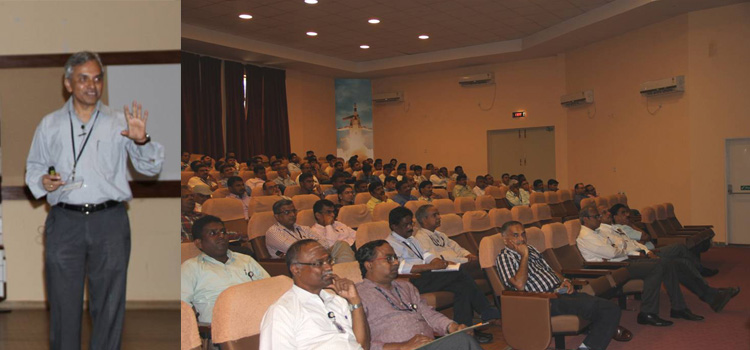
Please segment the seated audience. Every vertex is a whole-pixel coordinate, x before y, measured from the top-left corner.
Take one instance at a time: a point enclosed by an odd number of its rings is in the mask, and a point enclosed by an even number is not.
[[[224,188],[228,187],[227,181],[230,177],[235,176],[237,176],[237,173],[235,167],[229,164],[225,164],[220,167],[219,171],[220,173],[219,186]]]
[[[352,158],[350,162],[350,167],[352,171],[351,177],[356,180],[356,178],[362,174],[362,169],[363,165],[356,158]]]
[[[372,174],[373,170],[372,166],[368,164],[367,164],[362,167],[362,171],[363,175],[362,176],[361,181],[365,181],[368,184],[375,182],[377,182],[382,183],[382,182],[379,177]]]
[[[371,194],[371,198],[366,204],[369,211],[372,213],[376,205],[385,202],[394,202],[386,196],[384,188],[380,183],[371,183],[368,188],[369,193]]]
[[[186,169],[190,166],[189,162],[190,156],[191,155],[190,152],[184,151],[181,154],[181,171],[186,171]]]
[[[204,214],[195,211],[195,202],[194,195],[188,186],[181,186],[181,242],[184,243],[193,241],[192,231],[192,227],[195,221],[196,220],[204,216]]]
[[[229,192],[226,198],[234,198],[238,200],[242,203],[244,212],[245,219],[248,220],[249,218],[250,195],[247,194],[246,190],[241,177],[234,176],[229,178],[227,182],[228,186],[227,188]]]
[[[202,157],[201,158],[201,162],[209,168],[209,169],[213,167],[214,163],[214,161],[211,156],[205,155]]]
[[[427,165],[426,163],[425,170],[427,170],[431,172],[431,173],[435,171],[435,167],[432,163],[428,163]]]
[[[457,243],[445,234],[436,230],[441,224],[440,215],[436,207],[432,205],[423,205],[416,210],[415,217],[421,228],[414,235],[414,239],[416,239],[420,247],[430,247],[428,249],[447,261],[459,263],[477,261],[478,257],[462,247]]]
[[[383,164],[382,159],[378,158],[379,159],[376,159],[373,166],[376,171],[382,171],[383,169]],[[382,180],[381,181],[382,183]]]
[[[385,178],[384,185],[384,189],[386,193],[389,192],[397,192],[396,185],[398,181],[396,177],[392,176],[389,176]]]
[[[297,182],[291,179],[291,178],[286,167],[280,166],[278,172],[277,170],[278,177],[273,180],[277,184],[278,184],[282,193],[285,191],[286,187],[297,185]]]
[[[524,205],[529,205],[529,195],[520,189],[519,184],[517,180],[510,180],[509,186],[508,190],[506,194],[506,198],[510,204],[511,207],[515,206]],[[525,196],[522,195],[525,193]]]
[[[188,180],[188,186],[192,189],[199,184],[203,184],[209,187],[210,190],[213,191],[219,188],[218,182],[210,173],[210,167],[204,163],[196,161],[191,164],[192,171],[196,174]]]
[[[485,177],[480,175],[476,177],[476,182],[475,186],[472,190],[476,197],[482,196],[485,195],[485,190],[488,185],[486,182],[486,178]]]
[[[350,185],[344,184],[338,188],[337,193],[339,203],[338,207],[350,205],[354,205],[355,192]]]
[[[543,180],[539,179],[535,179],[533,183],[533,191],[542,193],[546,190],[544,188],[544,184]]]
[[[203,184],[199,184],[192,188],[192,191],[194,195],[195,207],[195,212],[202,212],[202,206],[205,201],[211,198],[212,194],[211,189],[207,185]]]
[[[606,349],[613,336],[617,333],[621,312],[617,305],[610,301],[583,293],[576,292],[570,280],[564,278],[552,269],[536,248],[527,244],[526,235],[523,224],[516,221],[511,221],[504,224],[501,228],[501,233],[505,243],[505,247],[497,257],[496,267],[503,283],[508,289],[536,293],[557,293],[557,298],[550,299],[550,316],[554,316],[570,314],[578,316],[591,322],[589,333],[577,349]],[[624,328],[623,332],[631,333]]]
[[[290,198],[283,195],[281,191],[280,186],[275,182],[271,180],[267,180],[262,186],[264,196],[279,196],[285,199],[290,199]]]
[[[300,165],[300,158],[295,153],[291,153],[289,156],[289,162],[287,165],[288,170],[290,174],[297,172],[302,172]]]
[[[418,165],[415,165],[413,169],[414,173],[413,178],[414,183],[418,185],[422,183],[423,181],[427,181],[427,179],[422,173],[422,167]]]
[[[470,275],[463,271],[455,271],[433,272],[433,270],[440,270],[448,268],[448,262],[428,247],[423,246],[413,236],[413,214],[409,209],[402,207],[396,207],[389,214],[389,224],[392,232],[386,239],[395,252],[401,262],[398,266],[398,273],[404,274],[419,273],[419,277],[411,278],[410,282],[422,293],[427,293],[439,291],[448,291],[454,293],[454,319],[458,324],[469,325],[473,324],[472,319],[475,311],[480,314],[483,321],[487,321],[499,318],[500,314],[497,308],[491,306]],[[475,332],[478,342],[483,343],[491,341],[491,334]]]
[[[310,163],[312,167],[312,173],[319,182],[319,183],[323,183],[327,184],[331,182],[331,178],[326,172],[321,169],[320,165],[317,161],[313,161],[315,162]]]
[[[574,196],[573,201],[576,207],[580,210],[581,208],[581,204],[580,204],[583,198],[588,198],[585,194],[585,190],[584,185],[583,183],[576,183],[574,187]]]
[[[584,194],[589,198],[594,198],[598,197],[597,192],[596,194],[596,189],[593,185],[589,184],[585,186],[585,190]]]
[[[234,168],[235,174],[239,173],[240,165],[234,155],[230,154],[228,154],[226,159],[226,163]]]
[[[263,185],[267,180],[267,178],[264,167],[259,165],[254,167],[253,170],[255,177],[248,179],[245,183],[248,193],[251,193],[253,189]]]
[[[432,182],[428,181],[422,181],[419,185],[419,189],[420,195],[417,200],[421,201],[432,202],[433,200],[438,198],[433,192],[433,187]]]
[[[397,280],[399,259],[390,244],[383,240],[376,240],[368,243],[359,248],[356,255],[364,280],[356,285],[363,304],[370,328],[371,349],[413,349],[417,348],[433,350],[439,349],[454,350],[481,350],[479,344],[470,336],[464,332],[447,337],[435,343],[426,345],[435,339],[435,334],[441,336],[456,332],[467,326],[452,321],[444,315],[436,311],[420,297],[420,293],[414,285],[407,281]]]
[[[465,197],[476,198],[476,194],[467,186],[467,176],[464,174],[459,174],[456,178],[457,180],[452,192],[454,198]]]
[[[312,177],[313,181],[316,186],[320,184],[317,177],[313,167],[310,163],[305,163],[301,165],[301,172],[294,181],[301,185],[301,182],[300,177],[304,174],[308,174],[312,175]]]
[[[313,194],[318,196],[322,198],[323,196],[320,186],[315,183],[313,175],[310,173],[303,173],[298,177],[300,189],[300,194]]]
[[[404,180],[406,176],[407,168],[406,163],[402,163],[398,165],[396,175],[393,177],[396,177],[397,181],[402,181]]]
[[[558,191],[558,188],[559,182],[554,179],[549,179],[547,183],[547,191],[550,191],[554,192]]]
[[[494,186],[495,184],[494,178],[491,174],[487,174],[483,177],[485,177],[485,181],[488,187],[489,186]]]
[[[525,192],[526,196],[529,196],[532,191],[530,188],[530,185],[528,181],[526,180],[522,180],[524,181],[520,181],[520,190],[524,192]]]
[[[331,178],[332,182],[332,187],[323,192],[324,197],[325,196],[338,193],[338,188],[345,184],[347,178],[346,173],[339,172],[335,172]]]
[[[409,201],[417,200],[417,197],[411,195],[411,191],[412,187],[407,180],[401,180],[396,185],[397,191],[396,195],[392,197],[392,200],[397,203],[401,206],[403,206]]]
[[[261,322],[259,350],[336,349],[349,350],[366,349],[370,347],[369,327],[358,291],[352,281],[334,275],[332,271],[333,259],[321,245],[313,240],[301,240],[291,246],[285,260],[294,282],[291,289],[284,294],[266,311]]]
[[[277,159],[270,162],[270,166],[272,171],[276,171],[278,173],[280,168],[282,168],[281,165],[281,161]],[[288,168],[285,167],[283,167],[287,169],[287,173],[288,172]]]
[[[456,181],[458,176],[464,174],[464,172],[462,166],[459,165],[459,166],[454,167],[454,173],[450,176],[451,180]]]
[[[359,180],[354,183],[354,190],[355,194],[368,192],[367,188],[368,188],[369,183],[364,180]]]
[[[630,208],[629,208],[623,204],[616,204],[617,209],[613,213],[613,226],[615,230],[624,232],[629,238],[638,242],[646,246],[650,250],[654,250],[655,246],[650,235],[631,223],[630,219]]]
[[[379,178],[381,182],[381,183],[385,183],[386,177],[392,176],[393,169],[393,165],[389,164],[385,164],[382,169],[382,174],[380,174]]]
[[[194,242],[201,252],[198,256],[186,260],[181,266],[181,300],[195,307],[198,314],[198,321],[204,323],[211,323],[213,306],[217,298],[226,288],[243,283],[271,277],[251,256],[230,251],[225,227],[221,220],[217,217],[209,215],[196,220],[192,229]]]
[[[313,211],[316,222],[311,228],[311,232],[323,239],[319,242],[325,247],[331,247],[338,241],[342,241],[352,247],[355,243],[356,233],[353,229],[342,223],[336,220],[336,214],[334,202],[324,199],[316,202],[313,207]]]
[[[503,186],[509,187],[510,179],[510,175],[507,173],[503,173],[501,176],[501,185],[505,185]]]
[[[430,176],[430,180],[432,183],[434,188],[447,188],[447,184],[450,179],[448,178],[447,173],[447,168],[443,167],[442,167],[436,172],[438,173],[434,173]]]

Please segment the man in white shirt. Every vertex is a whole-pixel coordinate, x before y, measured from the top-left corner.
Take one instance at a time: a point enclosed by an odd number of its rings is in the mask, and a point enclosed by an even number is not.
[[[454,172],[451,176],[450,179],[454,181],[457,181],[457,177],[460,175],[465,174],[461,165],[454,167]]]
[[[227,198],[233,198],[238,200],[242,202],[244,213],[245,219],[249,221],[249,209],[251,198],[247,193],[244,185],[241,178],[237,176],[231,176],[227,181],[227,188],[230,194],[227,194]]]
[[[353,246],[356,238],[356,232],[346,225],[336,220],[335,213],[335,204],[329,200],[324,199],[316,202],[313,207],[313,211],[316,222],[314,226],[311,227],[311,231],[323,239],[324,242],[320,242],[326,247],[331,247],[339,241],[344,242],[350,246]]]
[[[203,184],[207,185],[211,191],[217,190],[219,186],[217,181],[210,174],[210,167],[202,163],[198,162],[194,162],[190,165],[196,176],[191,177],[188,182],[188,186],[193,190],[196,185]]]
[[[293,244],[287,253],[286,258],[287,265],[292,274],[294,285],[267,310],[261,323],[260,338],[260,350],[340,349],[344,350],[370,348],[369,328],[360,297],[352,281],[334,275],[332,270],[333,260],[326,249],[314,240],[302,240]],[[323,289],[331,288],[334,293]]]
[[[277,170],[278,177],[273,180],[278,186],[279,184],[282,194],[286,187],[291,186],[297,185],[297,182],[294,181],[289,174],[288,168],[281,166]]]
[[[199,255],[185,261],[181,266],[181,300],[194,306],[198,314],[199,322],[211,323],[213,306],[220,293],[231,286],[270,277],[268,273],[250,256],[233,252],[228,249],[227,233],[223,223],[218,217],[208,215],[195,221],[192,230],[195,245],[202,251]]]
[[[432,205],[423,205],[416,210],[415,217],[421,228],[414,235],[414,239],[416,239],[421,247],[427,247],[436,254],[447,261],[462,263],[477,261],[478,257],[462,247],[456,242],[443,233],[436,230],[441,224],[440,215],[436,207]]]
[[[419,165],[415,165],[413,169],[414,173],[413,178],[415,184],[418,185],[425,181],[427,181],[427,178],[422,174],[423,168]]]
[[[298,184],[301,184],[301,178],[302,174],[311,174],[315,186],[319,186],[319,182],[318,179],[313,172],[313,168],[311,164],[310,163],[306,163],[301,166],[301,172],[294,181]]]
[[[419,191],[420,195],[417,200],[421,201],[432,202],[434,198],[433,190],[433,186],[431,181],[422,181],[419,185]]]
[[[212,194],[211,189],[206,185],[201,183],[192,188],[195,204],[195,212],[200,213],[202,212],[202,206],[205,201],[211,198]]]
[[[253,189],[263,185],[267,179],[265,169],[263,166],[257,166],[253,168],[255,178],[248,179],[245,183],[248,193],[251,193]]]
[[[644,283],[642,297],[641,310],[637,318],[637,323],[655,326],[671,326],[673,322],[658,317],[660,288],[663,283],[670,298],[671,306],[671,317],[697,321],[703,319],[703,317],[692,313],[687,307],[681,291],[675,265],[661,261],[661,259],[638,259],[629,261],[627,269],[631,277],[635,279],[642,279]],[[627,243],[613,236],[609,230],[601,228],[601,216],[596,207],[592,205],[581,209],[579,215],[582,225],[577,241],[577,246],[585,260],[590,262],[613,261],[627,261],[629,249]]]
[[[487,185],[485,177],[480,175],[476,177],[476,183],[474,188],[473,189],[473,193],[478,197],[485,195],[485,190],[487,186]]]
[[[433,270],[440,270],[448,268],[448,262],[428,246],[423,246],[413,236],[413,213],[405,207],[396,207],[389,214],[389,224],[392,231],[386,240],[393,248],[400,261],[398,270],[400,274],[419,273],[419,277],[410,279],[410,282],[416,286],[420,293],[427,293],[439,291],[448,291],[454,293],[454,315],[453,319],[457,324],[471,325],[475,311],[481,315],[483,322],[499,318],[500,314],[498,309],[491,306],[470,275],[463,271],[453,271],[433,272]],[[491,341],[492,335],[487,333],[475,332],[475,336],[480,343],[486,343]]]
[[[295,153],[291,153],[289,156],[289,162],[287,166],[288,170],[290,174],[297,172],[301,172],[300,163],[299,165],[300,160],[299,155],[298,157]]]

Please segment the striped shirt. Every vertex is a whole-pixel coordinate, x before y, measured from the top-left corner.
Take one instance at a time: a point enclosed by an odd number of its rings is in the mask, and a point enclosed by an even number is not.
[[[551,292],[561,284],[561,281],[541,255],[533,246],[529,245],[528,276],[524,290],[530,292]],[[505,286],[511,290],[517,290],[510,282],[510,279],[516,275],[521,261],[521,255],[517,252],[508,248],[504,248],[497,258],[496,265],[499,274]]]

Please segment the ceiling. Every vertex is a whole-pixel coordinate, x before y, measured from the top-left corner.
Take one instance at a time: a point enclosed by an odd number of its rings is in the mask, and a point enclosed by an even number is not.
[[[616,35],[690,11],[740,2],[744,0],[335,0],[319,0],[319,4],[309,5],[300,0],[182,0],[182,49],[188,51],[245,62],[335,76],[373,77],[466,66],[556,54],[565,50]],[[242,13],[252,14],[253,19],[243,20],[237,16]],[[370,18],[380,19],[380,24],[367,23]],[[317,37],[306,36],[307,31],[317,31]],[[417,39],[420,34],[430,35],[428,40]],[[358,48],[362,44],[370,45],[369,49]]]

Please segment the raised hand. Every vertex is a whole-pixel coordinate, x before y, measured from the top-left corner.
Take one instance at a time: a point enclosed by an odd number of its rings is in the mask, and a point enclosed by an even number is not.
[[[337,294],[347,300],[351,304],[359,304],[361,301],[354,283],[350,280],[345,278],[341,278],[333,274],[334,278],[332,283],[329,287],[333,289]]]
[[[128,127],[128,129],[121,132],[121,135],[125,136],[136,142],[141,143],[146,141],[146,123],[148,119],[148,111],[142,109],[142,105],[137,103],[137,101],[133,101],[132,106],[132,112],[128,109],[128,105],[124,106],[124,111],[125,117]]]

